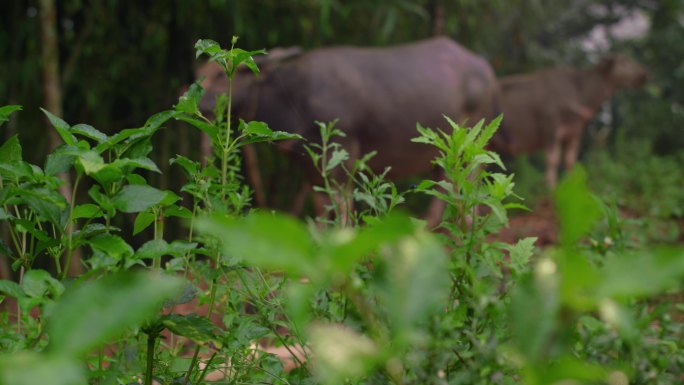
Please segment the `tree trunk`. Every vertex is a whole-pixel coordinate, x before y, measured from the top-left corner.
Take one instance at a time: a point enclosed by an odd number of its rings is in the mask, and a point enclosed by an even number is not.
[[[436,36],[445,35],[445,10],[443,0],[432,0],[431,3],[432,29],[432,35]]]
[[[40,0],[41,42],[41,52],[43,79],[44,99],[46,109],[57,116],[63,116],[62,107],[61,89],[59,69],[59,49],[56,20],[57,20],[57,11],[54,0]],[[69,174],[65,173],[60,175],[64,182],[60,187],[60,192],[70,204],[75,204],[71,201],[72,191],[71,182]],[[82,273],[80,253],[75,250],[69,268],[70,274],[75,275]],[[61,144],[61,140],[57,132],[48,124],[49,151],[52,151]]]

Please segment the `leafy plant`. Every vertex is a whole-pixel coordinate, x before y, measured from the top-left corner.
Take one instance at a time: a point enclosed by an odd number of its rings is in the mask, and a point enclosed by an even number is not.
[[[12,260],[19,281],[0,280],[0,347],[0,384],[164,383],[197,384],[211,383],[446,384],[674,383],[681,379],[681,306],[670,303],[681,299],[680,281],[684,275],[682,248],[654,246],[649,239],[633,242],[630,224],[619,215],[620,203],[605,204],[588,190],[592,179],[580,168],[570,173],[553,194],[560,226],[560,244],[538,251],[533,237],[507,245],[488,238],[508,224],[508,209],[525,207],[516,202],[514,177],[494,170],[503,167],[498,155],[485,148],[502,118],[466,129],[447,118],[451,130],[441,131],[418,126],[417,142],[436,147],[439,153],[434,164],[443,170],[443,179],[422,181],[414,191],[443,200],[447,209],[435,232],[396,209],[404,200],[394,185],[367,168],[371,153],[352,163],[346,150],[334,140],[343,133],[333,123],[319,123],[322,141],[308,144],[307,150],[322,179],[316,190],[330,198],[326,217],[307,222],[279,213],[249,209],[251,192],[240,175],[240,149],[251,143],[301,138],[270,129],[262,122],[234,122],[230,94],[218,99],[212,120],[197,109],[204,92],[196,82],[171,109],[151,116],[143,126],[108,135],[86,124],[71,125],[44,110],[64,144],[49,154],[43,168],[26,162],[17,136],[0,145],[0,219],[7,225],[10,242],[0,244],[0,252]],[[153,136],[171,119],[187,123],[209,135],[215,153],[203,162],[178,154],[168,161],[187,177],[180,191],[159,189],[148,183],[149,174],[161,172],[150,156]],[[209,40],[198,40],[196,50],[219,63],[231,80],[240,64],[257,71],[251,52],[235,48],[235,38],[228,50]],[[182,220],[189,230],[179,238],[165,232],[167,220]],[[84,275],[68,276],[73,253],[83,251]],[[60,195],[61,172],[75,175],[72,196]],[[642,183],[652,177],[668,189],[674,181],[654,171],[650,176],[628,176]],[[676,205],[664,199],[658,211],[668,217],[677,216]],[[0,107],[1,125],[20,106]],[[643,167],[676,172],[668,160]],[[656,194],[644,186],[643,197]],[[142,242],[130,241],[133,236],[145,236]],[[276,358],[271,347],[283,350]]]

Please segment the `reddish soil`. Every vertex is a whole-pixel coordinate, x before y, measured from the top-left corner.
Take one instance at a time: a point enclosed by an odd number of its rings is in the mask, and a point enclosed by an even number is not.
[[[539,202],[532,212],[528,212],[520,211],[509,214],[509,226],[501,230],[492,240],[509,243],[515,243],[520,239],[528,237],[537,237],[538,239],[535,245],[539,247],[544,247],[552,245],[557,242],[557,225],[553,205],[550,200],[545,200]]]

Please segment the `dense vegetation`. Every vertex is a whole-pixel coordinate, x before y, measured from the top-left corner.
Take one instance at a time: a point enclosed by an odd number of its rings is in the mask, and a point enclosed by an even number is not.
[[[22,0],[0,3],[0,121],[0,384],[199,384],[203,383],[534,384],[670,384],[683,382],[681,281],[684,276],[681,225],[684,214],[683,91],[682,49],[684,4],[679,0],[445,1],[440,0],[192,1],[129,2],[92,0],[38,1]],[[610,41],[611,48],[626,52],[651,69],[654,80],[645,90],[621,93],[594,123],[586,141],[585,165],[568,174],[553,194],[540,187],[542,177],[535,157],[504,162],[485,147],[501,121],[478,122],[446,132],[419,127],[414,140],[440,150],[436,163],[448,178],[399,187],[368,170],[364,160],[349,165],[334,122],[319,122],[322,142],[307,144],[329,202],[327,217],[298,219],[254,205],[251,188],[243,181],[241,147],[257,143],[271,207],[286,208],[293,192],[282,182],[295,180],[269,143],[298,137],[230,116],[230,100],[219,100],[213,121],[197,111],[202,89],[193,83],[193,44],[202,36],[215,36],[220,43],[234,48],[233,34],[241,35],[240,46],[253,48],[298,45],[308,48],[331,44],[385,45],[446,33],[488,59],[501,75],[553,65],[585,65],[589,59],[579,42],[593,27],[611,25],[634,9],[647,13],[652,25],[646,36],[626,41]],[[558,244],[541,250],[530,237],[508,245],[496,236],[509,222],[509,214],[534,209],[536,200],[551,200],[559,225]],[[240,63],[256,70],[252,53],[200,39],[195,52],[222,64],[229,76]],[[410,213],[416,204],[434,197],[445,201],[448,209],[438,230],[430,231]],[[205,162],[198,153],[200,131],[212,138],[213,156]],[[43,91],[48,83],[54,86],[51,100]],[[52,3],[54,19],[43,18]]]
[[[447,133],[418,126],[416,141],[438,148],[440,155],[434,162],[446,172],[444,181],[423,181],[413,191],[444,199],[448,207],[437,234],[426,231],[423,223],[400,212],[404,194],[365,167],[365,159],[349,166],[346,151],[334,140],[340,133],[332,123],[320,123],[322,143],[309,145],[309,153],[323,180],[320,190],[330,197],[332,216],[306,223],[281,214],[249,209],[250,191],[240,177],[240,147],[252,143],[297,138],[292,134],[272,131],[261,122],[232,122],[229,98],[218,100],[213,122],[197,110],[203,90],[195,83],[170,110],[152,115],[143,126],[108,135],[87,124],[72,125],[44,110],[63,143],[48,155],[43,168],[24,161],[21,143],[15,135],[0,147],[2,218],[9,226],[11,244],[2,246],[20,275],[19,283],[0,280],[0,290],[7,301],[2,320],[0,378],[3,384],[161,383],[166,384],[233,383],[351,383],[548,384],[565,382],[622,384],[629,383],[670,384],[681,380],[680,323],[673,321],[679,312],[663,295],[675,295],[684,271],[681,248],[650,246],[635,241],[617,211],[589,192],[586,173],[580,168],[567,176],[553,195],[560,224],[559,246],[535,252],[533,237],[511,245],[487,239],[508,222],[507,210],[521,206],[513,190],[514,176],[495,171],[504,167],[498,155],[485,149],[501,119],[464,128],[450,121],[453,130]],[[152,187],[142,172],[160,170],[151,159],[153,136],[172,118],[209,134],[215,155],[205,164],[178,154],[167,161],[186,175],[186,183],[177,191]],[[195,48],[221,64],[230,77],[241,62],[256,71],[251,51],[221,48],[211,40],[200,40]],[[183,239],[167,237],[165,226],[178,217],[189,229]],[[71,257],[78,249],[86,255],[86,271],[70,278]],[[61,172],[75,175],[70,201],[59,194]],[[135,248],[124,238],[153,227],[153,237]],[[257,350],[279,345],[293,361],[287,367],[275,356]],[[117,217],[135,216],[133,228],[115,227]],[[9,105],[0,109],[2,123],[21,107]],[[342,168],[353,183],[333,179],[333,171]],[[86,181],[90,182],[86,200],[74,199]],[[43,260],[53,264],[56,277],[37,265]]]

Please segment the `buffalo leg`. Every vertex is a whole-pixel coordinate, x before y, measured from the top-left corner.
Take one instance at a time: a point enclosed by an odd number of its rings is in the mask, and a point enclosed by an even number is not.
[[[580,144],[581,134],[576,135],[572,135],[569,140],[566,141],[566,145],[564,153],[564,166],[566,170],[571,170],[574,166],[577,160],[579,151]]]
[[[554,189],[556,185],[557,181],[557,177],[558,169],[561,157],[561,148],[560,141],[555,141],[551,147],[546,149],[546,173],[545,177],[547,185],[550,189]]]

